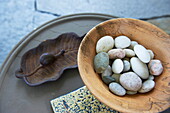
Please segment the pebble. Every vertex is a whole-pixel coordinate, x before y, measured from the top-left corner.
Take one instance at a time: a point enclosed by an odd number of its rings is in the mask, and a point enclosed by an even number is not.
[[[153,75],[149,75],[148,79],[150,80],[154,80],[154,76]]]
[[[125,52],[125,56],[128,57],[134,57],[135,56],[135,52],[133,50],[129,49],[124,49]]]
[[[155,82],[152,80],[145,80],[147,81],[143,82],[141,89],[137,92],[144,93],[151,91],[154,87],[155,85]]]
[[[123,67],[123,72],[129,71],[130,69],[130,62],[126,60],[123,60],[124,68]]]
[[[136,57],[132,57],[130,61],[132,69],[135,73],[143,79],[147,79],[149,77],[149,73],[147,65],[140,60]]]
[[[123,62],[121,59],[118,59],[114,60],[114,61],[112,65],[112,71],[117,74],[121,73],[122,72],[124,67]]]
[[[163,72],[163,68],[162,64],[160,60],[151,60],[148,65],[150,73],[153,75],[158,76]]]
[[[123,87],[128,90],[133,91],[137,91],[141,88],[142,84],[142,81],[138,75],[137,75],[133,72],[129,72],[122,74],[120,77],[120,82]]]
[[[103,73],[108,66],[109,64],[109,58],[108,54],[104,52],[101,52],[97,54],[94,59],[94,68],[97,73]]]
[[[114,39],[110,36],[106,36],[102,37],[102,38],[98,40],[96,47],[96,51],[97,53],[102,52],[107,52],[114,47]]]
[[[139,44],[135,41],[131,41],[127,36],[118,36],[114,40],[112,36],[103,36],[103,37],[99,39],[96,45],[96,52],[97,54],[94,58],[94,69],[97,73],[101,74],[101,78],[104,83],[108,85],[111,92],[115,94],[120,96],[124,96],[125,94],[132,95],[136,94],[137,92],[141,93],[145,93],[150,91],[154,88],[155,84],[154,80],[154,76],[158,76],[163,72],[163,68],[162,64],[160,60],[154,59],[154,53],[151,49],[147,49],[143,46]],[[145,79],[145,81],[143,80],[141,79]]]
[[[121,49],[112,49],[108,51],[109,57],[111,59],[117,59],[115,58],[121,59],[125,57],[125,51]]]
[[[104,83],[109,84],[112,82],[116,81],[115,80],[113,77],[109,76],[102,76],[102,79]]]
[[[115,47],[118,48],[125,48],[129,46],[130,46],[131,42],[129,38],[126,36],[119,36],[115,38]]]
[[[131,43],[129,47],[128,48],[133,50],[135,45],[137,45],[139,44],[135,41],[131,41]]]
[[[112,92],[117,95],[122,96],[124,96],[126,94],[126,90],[119,84],[115,82],[113,82],[109,84],[109,88],[111,91]]]
[[[126,57],[122,60],[126,60],[130,62],[130,58],[128,57]]]
[[[134,47],[134,51],[138,58],[144,63],[148,63],[149,62],[151,58],[150,59],[150,55],[144,46],[140,45],[135,45]]]
[[[133,95],[137,93],[137,91],[126,91],[126,94],[131,95]]]
[[[110,65],[108,65],[108,66],[104,71],[102,74],[102,76],[111,76],[112,74],[112,69]]]
[[[151,59],[155,58],[154,57],[154,54],[152,50],[147,50],[149,54]]]
[[[119,83],[120,75],[122,74],[113,74],[112,76],[115,80],[115,82]]]

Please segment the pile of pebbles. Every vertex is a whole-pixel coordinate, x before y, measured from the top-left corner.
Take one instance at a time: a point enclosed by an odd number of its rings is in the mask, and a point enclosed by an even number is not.
[[[98,40],[96,47],[96,51],[97,55],[94,58],[94,68],[96,72],[96,73],[100,74],[103,81],[105,83],[109,86],[110,91],[115,94],[120,96],[124,96],[126,94],[132,95],[138,93],[145,93],[150,91],[154,88],[155,84],[154,79],[155,76],[159,76],[163,72],[163,68],[162,64],[160,60],[154,59],[154,54],[152,50],[147,49],[143,46],[139,44],[135,41],[131,41],[127,36],[119,36],[115,38],[111,36],[104,36]]]

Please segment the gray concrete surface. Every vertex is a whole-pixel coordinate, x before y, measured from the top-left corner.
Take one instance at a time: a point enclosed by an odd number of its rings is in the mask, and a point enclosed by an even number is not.
[[[63,15],[68,14],[85,12],[102,13],[113,15],[121,17],[130,17],[139,18],[148,17],[165,15],[170,14],[170,0],[45,0],[47,1],[41,0],[37,0],[37,8],[40,10],[55,13],[53,14]]]
[[[160,17],[169,16],[170,14],[170,0],[121,0],[86,0],[0,0],[0,65],[1,65],[13,47],[26,35],[35,28],[44,23],[50,20],[64,15],[78,13],[99,13],[108,14],[120,17],[144,18]]]
[[[35,28],[48,21],[57,17],[69,14],[80,13],[99,13],[108,14],[120,17],[129,17],[142,19],[147,20],[163,29],[168,33],[170,33],[170,0],[0,0],[0,66],[1,66],[8,54],[17,43],[26,35]]]

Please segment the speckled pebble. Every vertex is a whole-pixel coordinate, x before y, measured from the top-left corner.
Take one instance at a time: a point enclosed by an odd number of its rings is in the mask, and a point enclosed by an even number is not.
[[[108,66],[109,64],[109,58],[108,54],[104,52],[101,52],[97,54],[94,59],[94,68],[97,73],[103,73]]]
[[[151,91],[154,87],[155,85],[155,82],[152,80],[145,80],[147,81],[143,82],[141,89],[137,92],[144,93]]]
[[[150,59],[150,54],[149,53],[144,46],[140,45],[135,45],[134,47],[134,51],[138,58],[144,63],[148,63],[149,62],[151,58]]]
[[[118,48],[124,48],[129,47],[131,43],[130,39],[126,36],[119,36],[115,38],[115,47]]]
[[[143,79],[147,79],[149,76],[149,71],[147,65],[140,60],[136,57],[132,57],[130,61],[132,69],[135,73]]]
[[[126,90],[119,84],[115,82],[113,82],[109,84],[109,88],[111,91],[112,92],[117,95],[122,96],[124,96],[126,94]]]
[[[147,50],[149,54],[151,59],[155,58],[154,57],[154,54],[152,50]]]
[[[160,60],[151,60],[148,65],[150,73],[153,75],[158,76],[163,72],[163,68],[162,64]]]
[[[128,48],[133,50],[135,45],[138,45],[138,42],[134,41],[131,41],[131,43],[129,47]]]
[[[97,53],[102,52],[107,52],[114,47],[114,39],[110,36],[106,36],[102,37],[102,38],[98,40],[96,47],[96,51]]]
[[[123,60],[124,68],[123,67],[123,72],[129,71],[130,69],[130,62],[126,60]]]
[[[108,66],[104,71],[102,74],[102,76],[111,76],[112,74],[112,69],[110,65],[108,65]]]
[[[123,62],[121,59],[118,59],[114,60],[114,61],[112,65],[112,71],[117,74],[121,73],[122,72],[124,67]]]
[[[123,87],[128,90],[133,91],[137,91],[141,88],[142,84],[142,81],[138,75],[137,75],[133,72],[129,72],[122,74],[120,77],[120,82]]]
[[[134,57],[135,56],[135,52],[133,50],[129,49],[124,49],[125,52],[125,56],[128,57]]]
[[[120,75],[122,74],[113,74],[112,76],[115,80],[115,82],[119,83]]]
[[[121,49],[112,49],[108,51],[109,57],[109,59],[117,59],[115,58],[121,59],[125,57],[125,51]]]
[[[133,95],[137,93],[137,91],[126,91],[126,94],[131,95]]]

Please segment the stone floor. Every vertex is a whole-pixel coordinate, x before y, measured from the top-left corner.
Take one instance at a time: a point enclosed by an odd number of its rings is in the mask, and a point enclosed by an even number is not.
[[[120,17],[128,17],[133,18],[144,19],[146,20],[150,18],[153,18],[154,20],[150,21],[152,22],[162,26],[164,27],[169,34],[170,31],[170,27],[166,25],[169,24],[170,18],[166,18],[170,16],[170,0],[142,0],[144,1],[138,0],[131,0],[131,2],[128,1],[130,0],[122,0],[124,1],[116,0],[110,0],[97,2],[99,1],[97,0],[45,0],[0,0],[0,56],[0,66],[14,46],[26,35],[35,28],[44,23],[50,20],[64,15],[78,13],[99,13],[108,14]],[[162,21],[164,21],[165,25],[161,25]],[[156,20],[154,18],[158,18]]]

